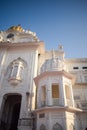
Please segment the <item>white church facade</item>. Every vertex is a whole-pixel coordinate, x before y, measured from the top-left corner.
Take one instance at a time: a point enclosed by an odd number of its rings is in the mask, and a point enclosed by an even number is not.
[[[76,58],[71,59],[65,58],[65,53],[62,45],[58,45],[58,50],[53,50],[47,51],[44,46],[44,42],[39,40],[35,33],[29,30],[25,30],[19,25],[17,26],[11,26],[8,30],[0,32],[0,130],[87,130],[87,58]]]

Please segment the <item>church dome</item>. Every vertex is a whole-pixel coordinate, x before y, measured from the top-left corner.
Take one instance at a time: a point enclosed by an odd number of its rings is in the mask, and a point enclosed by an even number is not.
[[[42,73],[46,71],[60,71],[64,70],[67,71],[66,66],[64,60],[64,59],[55,58],[51,58],[51,59],[46,60],[44,64],[42,66],[40,72]]]
[[[14,31],[23,32],[23,28],[19,25],[15,26],[11,26],[8,30],[9,31]]]

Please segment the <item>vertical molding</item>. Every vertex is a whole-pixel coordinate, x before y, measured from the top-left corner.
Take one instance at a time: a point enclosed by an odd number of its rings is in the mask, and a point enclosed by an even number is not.
[[[0,59],[1,60],[0,65],[0,86],[3,86],[1,85],[2,83],[2,82],[4,75],[4,70],[5,72],[4,68],[5,70],[5,64],[4,64],[6,61],[7,52],[7,48],[3,49],[2,47],[2,53]]]
[[[36,91],[36,87],[34,83],[33,78],[37,75],[37,71],[38,59],[38,50],[35,50],[35,52],[32,52],[32,64],[30,65],[32,65],[31,69],[31,73],[30,86],[30,94],[31,94],[30,98],[31,98],[30,102],[30,106],[31,108],[29,109],[34,110],[35,108],[35,101]]]
[[[66,106],[66,99],[65,90],[65,86],[64,81],[62,76],[61,78],[63,79],[59,82],[60,86],[59,84],[60,88],[60,90],[61,98],[60,96],[62,104],[64,106]]]
[[[46,102],[47,100],[47,105],[52,105],[52,84],[50,78],[47,78],[47,98]]]

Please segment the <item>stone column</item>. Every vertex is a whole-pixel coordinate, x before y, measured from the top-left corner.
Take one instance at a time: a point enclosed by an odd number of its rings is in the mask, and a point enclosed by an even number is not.
[[[46,102],[47,100],[47,105],[52,105],[52,89],[50,79],[47,79],[47,93],[46,96],[47,94]]]
[[[26,118],[19,119],[18,124],[18,130],[32,130],[33,128],[33,118],[31,112],[30,112],[28,117]]]
[[[4,69],[6,59],[7,53],[7,49],[5,48],[6,49],[2,48],[0,55],[0,82],[2,81],[2,73]],[[2,83],[0,83],[0,84],[1,84]]]
[[[66,98],[65,93],[65,87],[62,79],[59,84],[60,88],[60,95],[61,105],[65,106],[66,104],[66,99],[65,96]]]
[[[27,105],[28,101],[27,103],[27,97],[26,96],[28,95],[24,94],[26,95],[23,95],[21,104],[21,108],[20,117],[18,123],[18,130],[32,130],[33,126],[33,121],[32,114],[29,110],[28,112],[28,103]]]
[[[73,95],[72,84],[70,85],[71,95],[71,100],[72,104],[71,104],[74,108],[74,99]]]

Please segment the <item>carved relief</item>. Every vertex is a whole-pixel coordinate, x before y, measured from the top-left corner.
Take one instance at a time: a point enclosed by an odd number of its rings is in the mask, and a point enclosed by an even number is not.
[[[46,128],[44,124],[41,124],[40,129],[41,130],[46,130]]]
[[[56,123],[55,125],[54,123],[53,130],[63,130],[62,126],[60,124]]]
[[[7,42],[13,43],[22,42],[36,42],[34,41],[38,42],[39,40],[37,36],[36,37],[36,33],[29,30],[25,30],[19,25],[17,26],[13,26],[9,28],[9,29],[4,32],[5,31],[1,31],[0,36],[0,42],[4,42],[2,43]]]
[[[41,73],[45,72],[46,71],[60,71],[64,70],[67,71],[67,70],[64,60],[62,59],[52,57],[51,59],[44,61],[46,62],[42,65],[41,69]]]
[[[19,119],[18,124],[18,126],[32,126],[33,125],[32,118],[31,119],[27,118],[22,118],[24,119]]]

